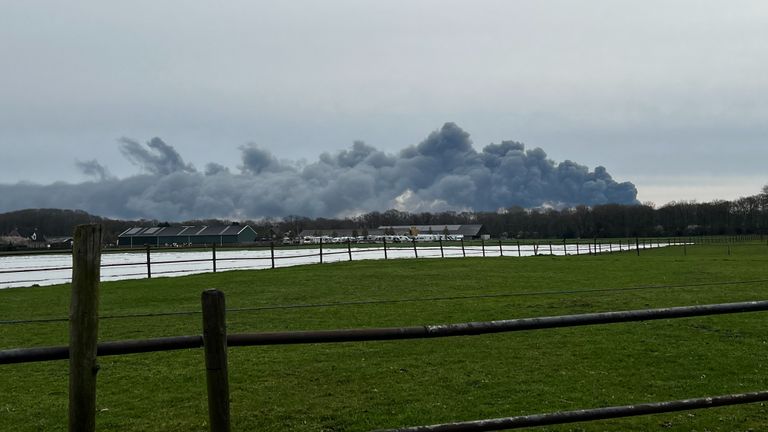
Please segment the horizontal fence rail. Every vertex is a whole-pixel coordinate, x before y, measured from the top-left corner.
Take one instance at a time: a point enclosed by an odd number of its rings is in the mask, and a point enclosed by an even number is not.
[[[666,319],[762,311],[768,310],[768,300],[744,302],[596,313],[492,321],[390,328],[373,328],[309,331],[268,332],[245,334],[231,334],[227,336],[227,346],[254,346],[296,344],[327,343],[413,339],[465,336],[541,329]],[[202,336],[192,335],[150,339],[144,339],[104,342],[98,344],[97,356],[105,356],[197,348],[202,347]],[[68,359],[70,354],[67,346],[57,347],[23,348],[0,351],[0,364],[35,362]]]
[[[768,401],[768,391],[756,392],[661,402],[559,412],[502,418],[432,425],[380,430],[373,432],[483,432],[562,424],[665,413],[697,409],[710,408]]]

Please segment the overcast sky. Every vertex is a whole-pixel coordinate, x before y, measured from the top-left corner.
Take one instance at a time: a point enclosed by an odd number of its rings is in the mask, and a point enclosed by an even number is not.
[[[488,144],[509,140],[523,142],[528,149],[541,147],[554,162],[572,160],[591,169],[602,164],[617,182],[633,182],[640,201],[733,199],[757,193],[768,180],[768,4],[764,1],[545,1],[391,1],[203,1],[110,1],[3,1],[0,26],[0,185],[26,181],[45,185],[58,181],[77,183],[89,180],[75,162],[95,159],[119,179],[143,172],[120,151],[121,137],[143,143],[158,136],[201,172],[210,161],[237,171],[243,163],[242,146],[259,147],[279,159],[315,161],[320,154],[350,149],[356,139],[391,155],[418,143],[450,121],[466,131],[478,152]]]

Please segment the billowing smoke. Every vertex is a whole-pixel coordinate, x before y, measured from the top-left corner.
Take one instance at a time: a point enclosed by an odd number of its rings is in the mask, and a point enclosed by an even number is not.
[[[98,161],[94,159],[95,160],[83,161],[76,160],[76,166],[80,169],[82,173],[88,176],[92,176],[96,179],[102,181],[107,180],[112,178],[112,177],[107,168],[101,165]]]
[[[49,185],[17,184],[0,186],[0,211],[40,207],[75,208],[111,217],[177,220],[214,217],[229,218],[252,218],[290,215],[317,216],[342,216],[394,208],[405,211],[494,210],[515,205],[525,207],[589,205],[609,203],[636,204],[636,187],[630,182],[618,183],[600,165],[591,172],[587,167],[568,160],[556,164],[539,148],[526,150],[523,144],[511,141],[488,145],[479,152],[474,149],[468,133],[453,123],[447,123],[419,144],[405,148],[396,155],[385,153],[362,142],[355,142],[350,149],[333,154],[323,153],[316,162],[301,164],[279,160],[268,151],[253,145],[241,146],[242,164],[236,172],[216,163],[208,163],[203,174],[184,161],[175,149],[158,138],[151,139],[145,146],[125,138],[120,140],[121,150],[126,158],[141,168],[145,173],[121,179],[109,176],[108,171],[95,161],[78,163],[82,170],[97,177],[99,181],[76,184],[56,183]]]
[[[146,144],[153,152],[146,149],[137,142],[127,138],[122,138],[118,141],[121,143],[120,149],[129,161],[141,167],[148,173],[159,176],[166,175],[179,171],[195,172],[194,167],[189,164],[185,164],[183,160],[173,147],[165,143],[159,138],[154,138]]]

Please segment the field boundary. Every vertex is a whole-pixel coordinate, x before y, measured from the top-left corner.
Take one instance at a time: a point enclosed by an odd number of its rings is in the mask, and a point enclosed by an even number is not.
[[[670,237],[574,240],[565,239],[561,241],[501,240],[489,241],[481,240],[469,242],[459,241],[418,242],[414,239],[409,243],[381,243],[377,245],[363,247],[350,241],[328,244],[321,241],[313,246],[317,249],[278,246],[273,243],[267,248],[223,249],[229,252],[260,253],[260,256],[221,256],[222,249],[215,244],[211,244],[207,249],[197,246],[188,253],[210,252],[209,256],[192,259],[157,259],[152,253],[188,252],[184,249],[159,248],[149,245],[144,246],[144,259],[125,262],[100,264],[103,270],[109,270],[110,274],[102,273],[102,280],[148,279],[159,276],[177,276],[235,270],[273,269],[287,266],[346,261],[415,258],[504,257],[594,255],[619,252],[634,252],[639,256],[643,250],[674,246],[681,246],[685,255],[689,245],[721,243],[726,245],[727,253],[731,254],[731,244],[759,240],[760,235],[719,238]],[[0,268],[0,289],[14,288],[70,282],[71,264],[39,267],[29,266]],[[116,273],[115,268],[124,269]]]

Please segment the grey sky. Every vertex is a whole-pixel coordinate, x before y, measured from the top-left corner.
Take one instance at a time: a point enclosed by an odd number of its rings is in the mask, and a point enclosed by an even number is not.
[[[57,181],[80,182],[86,179],[76,161],[97,160],[119,179],[140,172],[121,153],[119,140],[124,137],[143,143],[158,136],[200,171],[211,161],[235,170],[242,163],[240,147],[251,142],[282,159],[315,161],[321,153],[349,149],[357,139],[391,154],[418,143],[446,122],[454,122],[469,133],[476,149],[511,139],[544,149],[555,162],[570,159],[591,168],[603,164],[617,181],[632,181],[637,187],[639,200],[661,203],[674,199],[734,198],[755,193],[768,181],[765,166],[768,159],[768,4],[762,1],[357,1],[309,2],[201,1],[127,2],[73,1],[4,2],[0,19],[0,183],[8,185],[22,180],[45,184]]]

